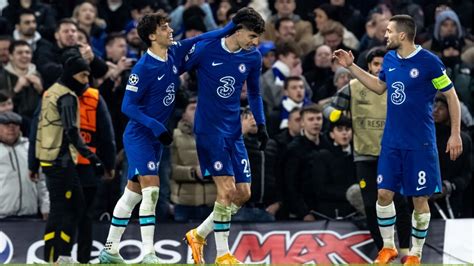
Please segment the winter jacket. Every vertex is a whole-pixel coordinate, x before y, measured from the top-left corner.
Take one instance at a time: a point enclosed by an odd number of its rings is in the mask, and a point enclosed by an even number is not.
[[[40,179],[37,183],[32,182],[29,177],[27,159],[29,143],[27,138],[20,137],[18,141],[13,146],[9,146],[0,142],[0,219],[9,216],[36,215],[40,209],[41,213],[49,213],[50,204],[49,200],[49,196],[44,178]]]
[[[171,190],[171,201],[177,204],[183,205],[194,206],[206,205],[210,206],[214,204],[217,193],[217,189],[215,185],[212,181],[206,181],[198,180],[192,172],[199,164],[197,154],[195,138],[192,132],[192,125],[181,120],[173,133],[173,142],[171,148],[172,159]]]

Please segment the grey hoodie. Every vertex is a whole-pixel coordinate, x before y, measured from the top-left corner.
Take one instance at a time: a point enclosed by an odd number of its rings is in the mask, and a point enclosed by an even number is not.
[[[457,35],[458,39],[463,37],[463,33],[461,24],[458,16],[454,11],[450,10],[446,10],[441,12],[436,16],[434,30],[433,35],[435,40],[440,40],[440,29],[442,22],[443,22],[447,19],[449,19],[455,22],[458,30]]]

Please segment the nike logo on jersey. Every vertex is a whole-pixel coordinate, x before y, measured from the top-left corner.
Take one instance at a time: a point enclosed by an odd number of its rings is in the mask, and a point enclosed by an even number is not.
[[[419,191],[427,187],[425,186],[421,186],[423,187],[416,187],[416,191]]]
[[[158,80],[160,80],[166,75],[164,74],[161,76],[157,77]]]
[[[222,62],[217,63],[213,61],[212,64],[212,66],[216,66],[221,65],[224,63]]]
[[[391,72],[395,70],[397,68],[389,68],[389,72]]]

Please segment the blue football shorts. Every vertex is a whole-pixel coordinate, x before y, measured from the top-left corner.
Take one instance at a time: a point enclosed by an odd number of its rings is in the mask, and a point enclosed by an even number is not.
[[[199,161],[202,173],[204,177],[215,176],[234,176],[236,183],[251,183],[251,173],[249,160],[242,136],[238,138],[230,138],[219,135],[201,135],[196,135],[196,144]]]
[[[407,196],[429,196],[442,190],[440,170],[438,154],[436,146],[425,150],[406,150],[398,149],[382,146],[378,164],[378,170],[377,183],[379,189],[386,189],[391,191],[400,193]]]

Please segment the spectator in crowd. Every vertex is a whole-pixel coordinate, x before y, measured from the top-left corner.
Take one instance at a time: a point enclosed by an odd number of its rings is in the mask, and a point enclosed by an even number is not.
[[[0,84],[2,84],[2,88],[0,90],[5,90],[13,95],[14,109],[17,113],[29,120],[31,119],[40,99],[40,96],[43,91],[43,87],[40,76],[36,69],[35,65],[31,63],[32,57],[32,51],[30,45],[25,41],[13,41],[9,49],[10,57],[10,61],[4,68],[0,70]]]
[[[425,42],[422,45],[423,48],[428,49],[435,53],[439,54],[441,52],[441,48],[444,38],[454,35],[459,39],[462,51],[472,46],[473,42],[466,38],[458,16],[453,10],[448,9],[441,12],[436,15],[435,22],[432,39]]]
[[[90,42],[92,47],[97,53],[96,55],[102,57],[105,51],[105,40],[107,35],[105,31],[106,27],[105,21],[97,16],[98,12],[96,6],[95,6],[89,2],[84,2],[74,8],[73,15],[72,19],[77,23],[78,28],[83,29],[87,34],[90,38]]]
[[[126,24],[130,21],[131,17],[130,12],[130,6],[128,1],[118,0],[108,0],[104,1],[99,1],[99,6],[98,10],[99,14],[99,17],[105,20],[107,26],[106,30],[108,33],[115,32],[119,32],[124,30]]]
[[[17,27],[13,33],[13,38],[16,40],[24,40],[29,44],[33,51],[33,62],[36,63],[37,58],[41,56],[42,51],[50,49],[52,44],[43,38],[37,30],[37,26],[35,13],[31,10],[25,9],[19,13],[18,20],[15,27]]]
[[[10,36],[5,35],[1,35],[0,38],[0,68],[6,65],[9,61],[9,47],[11,43],[12,39]]]
[[[284,174],[286,159],[286,153],[288,144],[297,136],[301,135],[301,116],[300,114],[301,108],[295,108],[289,112],[288,119],[288,127],[277,134],[272,138],[276,143],[277,156],[275,160],[274,168],[274,172],[275,178],[277,185],[276,189],[277,195],[278,208],[277,219],[284,219],[288,218],[288,210],[287,205],[283,204],[284,182]]]
[[[337,8],[329,4],[322,4],[314,10],[315,21],[318,32],[313,36],[313,45],[318,46],[325,43],[324,37],[322,34],[323,29],[326,28],[331,29],[335,27],[334,25],[327,26],[329,24],[336,23],[339,19],[337,12]],[[353,33],[349,31],[341,24],[338,28],[339,39],[338,42],[343,44],[346,47],[353,50],[357,50],[359,46],[359,42]]]
[[[184,11],[183,15],[183,19],[184,33],[181,38],[184,39],[194,37],[207,31],[206,27],[204,23],[204,18],[206,15],[199,6],[193,6]]]
[[[307,61],[311,61],[305,63],[305,71],[304,75],[310,87],[312,92],[312,96],[311,100],[314,102],[318,102],[320,100],[328,97],[334,92],[334,88],[333,81],[334,73],[332,70],[332,55],[331,48],[326,45],[320,45],[315,49],[315,53],[313,53],[307,56]]]
[[[267,70],[271,68],[274,63],[276,59],[275,50],[275,45],[273,42],[269,41],[264,41],[259,43],[258,49],[262,55],[262,74],[266,72]]]
[[[333,80],[334,85],[336,89],[336,92],[340,90],[343,87],[348,84],[352,77],[349,71],[342,67],[339,67],[335,72]]]
[[[39,175],[30,176],[27,170],[28,164],[28,149],[29,143],[27,138],[21,136],[20,127],[22,119],[20,115],[10,111],[0,112],[0,185],[2,188],[0,191],[0,219],[10,216],[22,216],[37,217],[38,213],[41,213],[43,220],[48,218],[50,204],[48,192],[43,175]]]
[[[13,111],[14,107],[14,106],[11,94],[8,92],[4,90],[0,90],[0,113],[9,112],[9,111]]]
[[[262,97],[265,105],[267,113],[269,113],[280,106],[283,95],[283,90],[284,80],[289,76],[301,76],[302,74],[301,62],[299,58],[300,52],[299,48],[293,42],[284,42],[277,44],[276,50],[277,60],[270,69],[261,76],[260,85],[262,92]],[[310,95],[309,86],[305,82],[305,89]]]
[[[422,8],[419,4],[418,5],[419,1],[416,1],[417,3],[413,3],[416,2],[412,0],[391,0],[391,5],[392,3],[391,9],[393,10],[393,14],[395,15],[400,14],[405,14],[409,15],[414,18],[415,24],[417,29],[421,32],[423,31],[425,27],[424,24],[425,20],[424,13]]]
[[[286,155],[286,162],[284,166],[284,203],[288,206],[290,218],[294,218],[306,221],[314,221],[316,217],[311,212],[316,210],[315,180],[311,179],[311,159],[322,149],[328,149],[331,145],[328,141],[321,133],[323,122],[322,108],[318,105],[310,105],[302,108],[301,115],[302,135],[296,136],[288,145]]]
[[[362,195],[368,227],[375,244],[378,250],[383,249],[383,241],[378,226],[376,213],[377,187],[377,170],[378,158],[380,151],[380,144],[386,117],[386,93],[380,96],[369,90],[358,79],[353,79],[345,86],[337,92],[331,103],[324,108],[324,115],[329,121],[334,122],[339,120],[343,112],[349,112],[352,118],[354,146],[354,156],[356,175]],[[406,200],[398,193],[395,197],[396,210],[398,214],[396,227],[398,235],[400,251],[403,256],[408,253],[411,225],[411,217]],[[384,47],[375,47],[370,50],[366,58],[368,66],[369,72],[373,75],[377,76],[381,70],[383,61],[386,52]]]
[[[440,194],[436,194],[431,197],[432,200],[431,205],[438,204],[442,211],[451,218],[460,218],[463,210],[463,195],[466,188],[472,180],[471,160],[472,141],[468,134],[461,132],[463,148],[462,154],[454,161],[450,159],[449,154],[443,152],[450,135],[450,118],[449,114],[448,103],[444,95],[438,94],[435,99],[435,104],[433,110],[433,116],[435,121],[437,146],[439,151],[439,155],[442,184],[442,190]],[[441,214],[437,211],[437,208],[430,207],[432,215],[439,218]]]
[[[316,199],[316,207],[313,214],[322,218],[337,219],[346,218],[354,214],[355,210],[346,198],[346,192],[351,186],[357,182],[355,176],[355,169],[351,144],[352,136],[352,127],[350,119],[342,116],[338,121],[330,123],[329,130],[329,141],[332,142],[328,149],[320,151],[315,157],[311,158],[311,178],[315,183],[314,192]]]
[[[212,211],[212,207],[217,195],[217,190],[215,184],[210,180],[204,180],[200,168],[197,155],[195,139],[193,131],[194,116],[196,107],[196,98],[191,98],[186,107],[181,119],[178,123],[178,127],[173,131],[173,142],[171,148],[172,162],[171,185],[171,201],[175,204],[174,209],[174,217],[175,221],[184,222],[205,219]]]
[[[364,28],[365,20],[360,10],[357,9],[348,3],[350,1],[342,0],[330,0],[330,4],[335,7],[335,11],[340,21],[348,31],[354,33],[355,36],[359,38],[364,34]]]
[[[288,17],[282,17],[276,21],[275,26],[275,35],[276,37],[275,42],[294,42],[296,35],[296,28],[294,20]],[[307,37],[306,39],[302,39],[296,42],[297,45],[300,49],[302,55],[306,55],[313,48],[312,39]]]
[[[127,42],[128,48],[127,53],[127,57],[133,58],[138,60],[140,57],[143,51],[146,50],[146,47],[138,35],[137,26],[138,25],[136,21],[132,20],[126,25],[125,30],[125,34]]]
[[[276,14],[272,15],[266,22],[264,35],[262,39],[267,40],[276,41],[276,23],[279,19],[284,18],[289,18],[294,21],[295,31],[295,35],[294,42],[299,43],[310,42],[311,37],[313,33],[311,24],[307,21],[302,20],[300,16],[295,14],[296,4],[295,0],[275,0],[274,6],[276,10]]]
[[[62,72],[63,63],[68,58],[64,58],[63,53],[67,52],[70,49],[78,49],[83,57],[89,63],[91,70],[91,76],[94,78],[99,78],[104,76],[109,69],[103,60],[93,54],[91,46],[87,43],[78,43],[78,27],[74,21],[66,18],[59,21],[56,28],[55,35],[55,42],[49,51],[44,51],[44,54],[37,59],[38,70],[42,75],[44,87],[48,88],[59,78]]]
[[[304,106],[311,104],[311,101],[305,97],[304,81],[301,76],[291,76],[285,79],[283,88],[284,90],[284,96],[281,103],[280,114],[280,124],[279,128],[284,129],[288,127],[288,121],[289,113],[295,108],[301,108]]]
[[[463,41],[454,36],[449,36],[444,39],[441,45],[441,59],[446,67],[447,74],[456,86],[455,88],[460,100],[467,105],[468,109],[472,112],[474,111],[474,99],[474,85],[471,70],[468,65],[467,65],[461,61],[461,42]]]
[[[216,20],[218,26],[221,27],[225,26],[229,21],[229,19],[227,15],[229,11],[235,8],[235,5],[233,1],[231,0],[221,0],[216,11],[216,16],[215,20]]]
[[[78,95],[82,94],[86,88],[90,71],[89,63],[77,53],[71,55],[65,63],[64,70],[58,82],[48,89],[42,101],[42,108],[39,116],[35,150],[35,154],[47,179],[47,186],[50,194],[51,210],[45,229],[45,235],[44,260],[48,262],[65,263],[74,263],[71,254],[72,245],[78,223],[83,216],[85,203],[76,166],[79,154],[90,161],[98,175],[102,175],[104,171],[102,164],[98,156],[94,153],[84,144],[79,131],[79,116]],[[35,162],[29,162],[29,168],[32,173],[38,173]],[[50,121],[59,121],[54,124]]]
[[[251,187],[251,197],[239,210],[232,218],[233,221],[245,221],[250,222],[254,221],[263,222],[267,222],[274,221],[276,212],[280,209],[280,204],[277,199],[279,195],[276,189],[277,185],[274,173],[274,166],[276,155],[276,142],[270,140],[263,151],[259,149],[260,145],[256,134],[258,130],[256,122],[250,108],[245,107],[241,113],[242,133],[244,139],[244,143],[248,153],[251,175],[253,184]]]
[[[51,38],[54,31],[55,25],[56,27],[55,13],[50,7],[49,5],[41,3],[39,0],[9,0],[9,5],[2,10],[2,16],[6,17],[8,22],[13,23],[17,21],[20,14],[26,9],[33,10],[35,14],[36,18],[36,22],[38,26],[38,30],[42,36],[47,36],[47,38]],[[13,24],[10,24],[11,31],[13,31]]]
[[[184,32],[183,23],[183,19],[184,19],[183,15],[186,10],[194,6],[198,6],[204,13],[204,24],[207,30],[213,30],[217,28],[217,25],[213,17],[212,12],[210,5],[206,1],[202,0],[186,0],[185,4],[179,6],[170,13],[170,17],[171,21],[170,26],[174,31],[174,35],[179,35]]]
[[[117,148],[120,152],[122,148],[122,137],[128,119],[121,111],[122,102],[125,92],[125,88],[131,68],[136,61],[135,59],[126,57],[127,55],[127,44],[125,36],[119,33],[110,33],[106,40],[105,55],[105,59],[109,67],[109,71],[100,87],[101,94],[104,98],[110,112],[114,126]]]
[[[342,24],[336,21],[328,21],[318,33],[322,36],[324,45],[327,45],[334,51],[338,49],[352,49],[347,46],[343,43],[343,40],[344,28]],[[354,48],[352,48],[353,50],[357,50],[358,46]],[[357,57],[357,54],[353,55]],[[353,52],[356,53],[356,51]]]
[[[361,42],[361,46],[359,48],[359,56],[357,60],[357,64],[362,66],[366,66],[367,53],[371,48],[381,46],[385,46],[385,35],[386,29],[388,25],[388,16],[381,13],[377,13],[372,14],[372,18],[368,22],[366,26],[366,33],[363,37]]]

